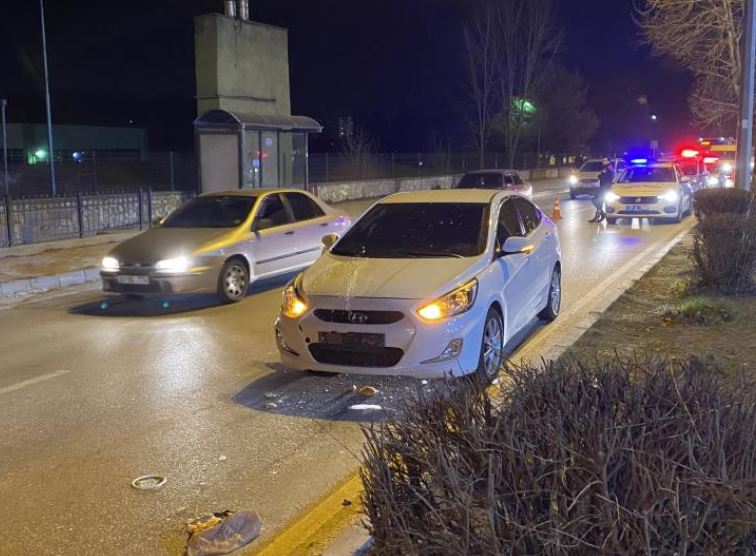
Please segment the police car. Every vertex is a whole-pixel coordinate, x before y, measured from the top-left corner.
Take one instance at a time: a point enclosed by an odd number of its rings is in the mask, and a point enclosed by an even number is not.
[[[605,196],[607,222],[613,225],[620,217],[641,218],[646,217],[656,222],[670,221],[679,222],[693,211],[693,193],[689,178],[683,175],[675,162],[655,162],[641,159],[632,161],[632,165],[627,168]]]

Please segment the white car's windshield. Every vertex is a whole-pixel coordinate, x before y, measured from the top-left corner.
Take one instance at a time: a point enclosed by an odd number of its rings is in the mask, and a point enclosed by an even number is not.
[[[376,205],[349,230],[331,251],[335,255],[354,257],[387,258],[407,258],[470,257],[482,254],[487,244],[489,205],[480,203],[385,203]]]
[[[675,175],[673,168],[657,167],[633,167],[626,170],[619,181],[622,183],[659,182],[676,182]]]
[[[238,226],[246,220],[256,199],[251,196],[208,196],[193,199],[184,204],[171,214],[161,226],[171,228],[230,228]]]

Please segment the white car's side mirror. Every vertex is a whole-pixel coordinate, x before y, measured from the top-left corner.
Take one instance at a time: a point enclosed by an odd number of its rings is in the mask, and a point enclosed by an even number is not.
[[[527,238],[518,236],[509,236],[501,247],[499,255],[503,256],[515,254],[529,254],[535,250],[535,247]]]
[[[324,248],[324,250],[330,250],[333,245],[338,241],[339,237],[337,233],[332,233],[322,237],[321,241]]]

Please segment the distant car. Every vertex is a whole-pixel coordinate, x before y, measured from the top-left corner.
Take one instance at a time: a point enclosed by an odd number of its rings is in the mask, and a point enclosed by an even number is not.
[[[486,381],[495,377],[504,358],[504,344],[538,315],[549,321],[558,316],[561,300],[561,273],[560,250],[556,225],[526,198],[497,191],[455,189],[394,194],[373,205],[336,244],[330,247],[316,262],[285,287],[275,333],[283,364],[291,369],[382,375],[404,375],[431,378],[479,373]]]
[[[573,172],[568,176],[567,180],[570,191],[570,198],[575,199],[582,195],[586,195],[592,197],[599,191],[599,175],[606,164],[611,162],[615,167],[615,176],[620,175],[627,165],[623,159],[589,159],[582,164],[579,169]]]
[[[216,292],[222,302],[234,302],[243,298],[250,283],[258,279],[299,270],[313,263],[322,252],[321,238],[327,234],[341,235],[350,225],[350,219],[344,212],[334,209],[307,192],[293,189],[251,189],[202,195],[186,202],[157,226],[116,246],[102,261],[101,275],[104,292],[137,296],[189,292]]]
[[[456,186],[459,189],[490,189],[506,191],[524,196],[529,198],[532,197],[533,190],[531,185],[528,181],[523,179],[517,171],[504,169],[505,170],[484,170],[466,173],[460,180]]]
[[[607,220],[609,224],[615,223],[619,217],[648,217],[656,221],[668,221],[679,222],[693,211],[693,192],[689,179],[682,175],[677,165],[671,162],[657,162],[630,166],[626,169],[605,197]]]

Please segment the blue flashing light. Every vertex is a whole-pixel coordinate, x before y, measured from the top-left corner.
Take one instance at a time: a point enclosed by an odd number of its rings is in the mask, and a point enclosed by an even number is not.
[[[648,163],[648,159],[646,158],[634,158],[636,159],[631,159],[631,163],[635,165],[644,165]]]

